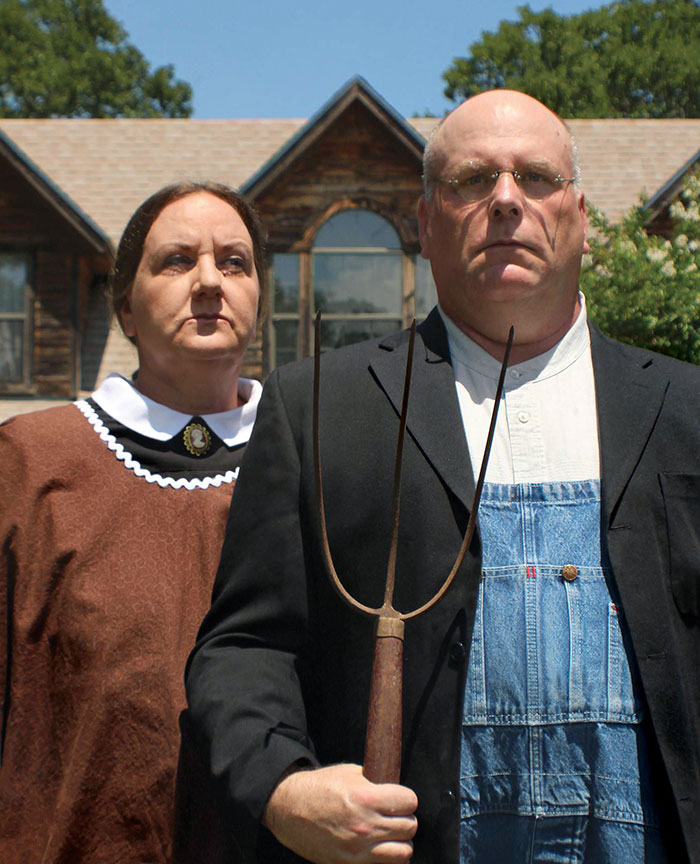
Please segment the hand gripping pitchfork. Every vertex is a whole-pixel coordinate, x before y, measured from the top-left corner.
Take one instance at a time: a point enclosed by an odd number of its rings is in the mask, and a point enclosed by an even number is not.
[[[315,473],[324,563],[333,585],[342,598],[353,608],[377,620],[363,769],[364,776],[376,783],[399,783],[401,762],[402,679],[404,622],[425,612],[436,604],[446,593],[461,565],[472,538],[498,413],[514,332],[511,326],[502,365],[486,445],[467,527],[456,561],[442,586],[430,600],[412,612],[400,612],[393,607],[398,534],[402,453],[407,414],[415,336],[415,319],[411,325],[401,413],[395,460],[393,490],[392,529],[383,606],[374,608],[366,606],[350,595],[341,582],[333,564],[326,527],[320,452],[320,311],[315,320],[313,426]]]

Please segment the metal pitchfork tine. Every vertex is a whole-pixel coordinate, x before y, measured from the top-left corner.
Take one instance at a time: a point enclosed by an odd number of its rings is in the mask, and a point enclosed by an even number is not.
[[[374,608],[366,606],[350,595],[343,585],[334,567],[328,541],[323,494],[320,449],[320,327],[321,314],[319,310],[315,320],[313,413],[313,434],[316,487],[319,511],[323,558],[332,583],[339,594],[351,607],[377,620],[363,769],[364,776],[376,783],[399,783],[401,762],[402,679],[404,622],[424,613],[441,599],[452,583],[462,563],[473,534],[489,456],[494,434],[514,332],[511,326],[502,365],[486,445],[467,527],[456,561],[442,586],[430,600],[412,612],[402,613],[393,607],[398,535],[402,455],[410,386],[415,335],[415,318],[411,326],[394,472],[392,530],[383,606]]]

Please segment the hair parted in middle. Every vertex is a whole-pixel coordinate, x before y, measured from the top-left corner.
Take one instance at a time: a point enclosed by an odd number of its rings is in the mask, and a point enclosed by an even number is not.
[[[121,237],[109,283],[110,307],[122,327],[120,313],[127,295],[133,284],[143,253],[146,238],[152,226],[160,214],[169,204],[191,195],[204,192],[218,197],[230,205],[239,215],[246,227],[252,240],[254,261],[259,283],[260,297],[258,307],[258,323],[262,322],[267,311],[268,295],[267,273],[265,259],[265,232],[256,210],[242,195],[227,185],[212,181],[183,181],[160,188],[140,205],[131,217]]]

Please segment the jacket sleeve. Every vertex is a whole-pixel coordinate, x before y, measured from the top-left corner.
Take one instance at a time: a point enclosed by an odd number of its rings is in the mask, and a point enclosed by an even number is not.
[[[280,776],[294,763],[317,764],[306,734],[306,718],[297,667],[306,642],[308,609],[300,506],[300,456],[275,372],[266,384],[252,438],[248,444],[231,507],[219,569],[214,586],[212,608],[204,620],[186,671],[186,686],[194,740],[230,805],[231,825],[243,853],[253,861],[263,809]]]

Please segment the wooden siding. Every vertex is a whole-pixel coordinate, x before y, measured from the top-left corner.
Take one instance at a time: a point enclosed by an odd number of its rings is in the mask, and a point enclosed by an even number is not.
[[[83,307],[87,297],[87,287],[95,270],[103,270],[107,262],[94,254],[84,239],[73,230],[34,188],[29,185],[5,160],[0,159],[0,250],[28,252],[32,259],[32,337],[27,359],[29,363],[28,386],[4,385],[0,381],[0,392],[12,393],[25,392],[39,396],[72,397],[77,394],[79,342],[76,337],[83,315]]]
[[[399,233],[404,251],[414,253],[418,251],[418,229],[416,215],[416,204],[421,191],[420,163],[361,102],[355,101],[331,124],[322,136],[308,147],[273,186],[265,190],[255,202],[268,229],[268,248],[271,253],[283,251],[307,251],[311,247],[318,228],[333,213],[350,206],[364,207],[375,211],[389,220]]]
[[[74,394],[74,344],[75,334],[73,324],[73,272],[74,262],[71,254],[51,249],[38,249],[36,255],[34,317],[34,384],[37,395],[57,395],[69,397]]]

